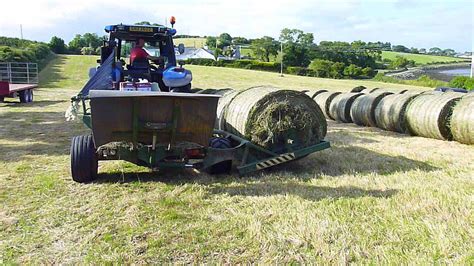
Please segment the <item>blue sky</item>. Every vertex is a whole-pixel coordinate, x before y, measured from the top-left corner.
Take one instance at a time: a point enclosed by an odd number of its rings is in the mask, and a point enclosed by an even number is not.
[[[402,44],[409,47],[428,48],[436,46],[442,48],[452,48],[460,52],[472,50],[474,22],[473,15],[473,0],[437,0],[431,1],[397,0],[375,1],[349,0],[275,0],[269,1],[245,0],[239,1],[195,0],[155,1],[143,0],[126,1],[120,0],[88,0],[76,1],[54,0],[39,0],[33,1],[18,0],[2,2],[2,14],[0,18],[0,35],[19,37],[22,23],[24,38],[47,41],[55,34],[68,42],[76,33],[93,32],[103,35],[103,25],[118,23],[131,23],[144,20],[161,23],[165,23],[167,17],[174,15],[177,19],[176,27],[179,34],[206,35],[215,35],[226,31],[233,36],[253,38],[265,35],[277,37],[283,27],[297,28],[314,33],[316,41],[327,40],[350,41],[354,40],[375,41],[388,41],[394,44]]]

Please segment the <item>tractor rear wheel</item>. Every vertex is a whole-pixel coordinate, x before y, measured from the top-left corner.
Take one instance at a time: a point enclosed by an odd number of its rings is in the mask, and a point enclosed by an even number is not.
[[[21,103],[27,103],[28,101],[28,97],[27,90],[23,90],[19,92],[19,99]]]
[[[92,135],[82,135],[73,137],[71,144],[70,157],[71,155],[71,169],[72,179],[77,182],[82,183],[93,181],[97,177],[98,169],[98,160],[95,147],[93,140]]]
[[[213,165],[208,169],[208,173],[213,175],[228,174],[231,172],[232,168],[232,160],[226,160],[228,161],[223,161]],[[215,137],[210,140],[210,145],[208,145],[212,148],[219,149],[227,149],[232,147],[229,139],[219,137]]]

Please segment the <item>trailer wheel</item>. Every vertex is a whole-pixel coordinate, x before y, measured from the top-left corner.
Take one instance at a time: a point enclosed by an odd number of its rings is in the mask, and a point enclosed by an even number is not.
[[[31,89],[27,90],[27,93],[28,97],[27,102],[33,102],[33,91],[34,90]]]
[[[4,101],[4,96],[0,96],[0,103],[3,103]]]
[[[93,140],[92,135],[82,135],[73,137],[71,144],[70,154],[71,158],[71,169],[72,179],[77,182],[82,183],[93,181],[96,177],[98,172],[98,160]]]
[[[27,91],[25,90],[21,90],[23,91],[19,91],[19,99],[21,103],[26,103],[28,102],[28,98]]]
[[[216,164],[208,168],[208,173],[214,175],[224,174],[228,174],[231,172],[232,168],[232,160],[227,160],[229,161],[223,161]],[[229,139],[217,137],[215,137],[210,140],[210,144],[209,146],[216,149],[227,149],[232,147]]]

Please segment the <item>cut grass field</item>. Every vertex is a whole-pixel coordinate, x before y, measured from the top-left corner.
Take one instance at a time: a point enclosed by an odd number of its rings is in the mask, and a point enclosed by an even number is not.
[[[418,65],[423,65],[437,63],[446,63],[463,62],[467,61],[465,59],[453,57],[443,56],[439,56],[424,54],[417,54],[405,53],[389,51],[382,51],[382,59],[384,59],[395,60],[397,56],[401,56],[406,58],[409,60],[414,60],[417,66]]]
[[[173,40],[174,44],[177,45],[181,43],[183,43],[185,47],[192,47],[201,48],[205,45],[206,39],[207,38],[178,38]]]
[[[166,262],[189,263],[281,263],[298,262],[336,264],[356,263],[363,264],[470,264],[474,263],[474,216],[472,212],[474,193],[474,147],[457,143],[403,135],[372,128],[330,122],[327,138],[333,144],[331,149],[311,155],[304,159],[269,170],[242,177],[236,175],[217,177],[191,171],[176,171],[164,173],[151,173],[146,169],[122,162],[100,163],[98,180],[90,184],[78,184],[71,180],[69,170],[69,145],[72,136],[89,132],[80,122],[65,122],[64,112],[69,105],[69,97],[77,93],[87,79],[88,67],[94,65],[96,57],[78,56],[59,56],[41,74],[41,88],[36,92],[34,104],[20,105],[15,99],[0,105],[0,263],[39,264],[161,263]],[[348,90],[356,85],[393,87],[399,88],[407,86],[365,81],[335,80],[290,76],[279,78],[278,74],[235,69],[190,66],[194,73],[194,84],[199,87],[229,87],[238,88],[266,84],[295,89],[324,87],[334,90]]]

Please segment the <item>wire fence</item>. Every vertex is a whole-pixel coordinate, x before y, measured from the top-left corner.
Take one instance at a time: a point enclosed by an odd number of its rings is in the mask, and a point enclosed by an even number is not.
[[[0,62],[0,81],[6,81],[11,83],[26,84],[38,84],[38,67],[37,63],[17,62]]]

